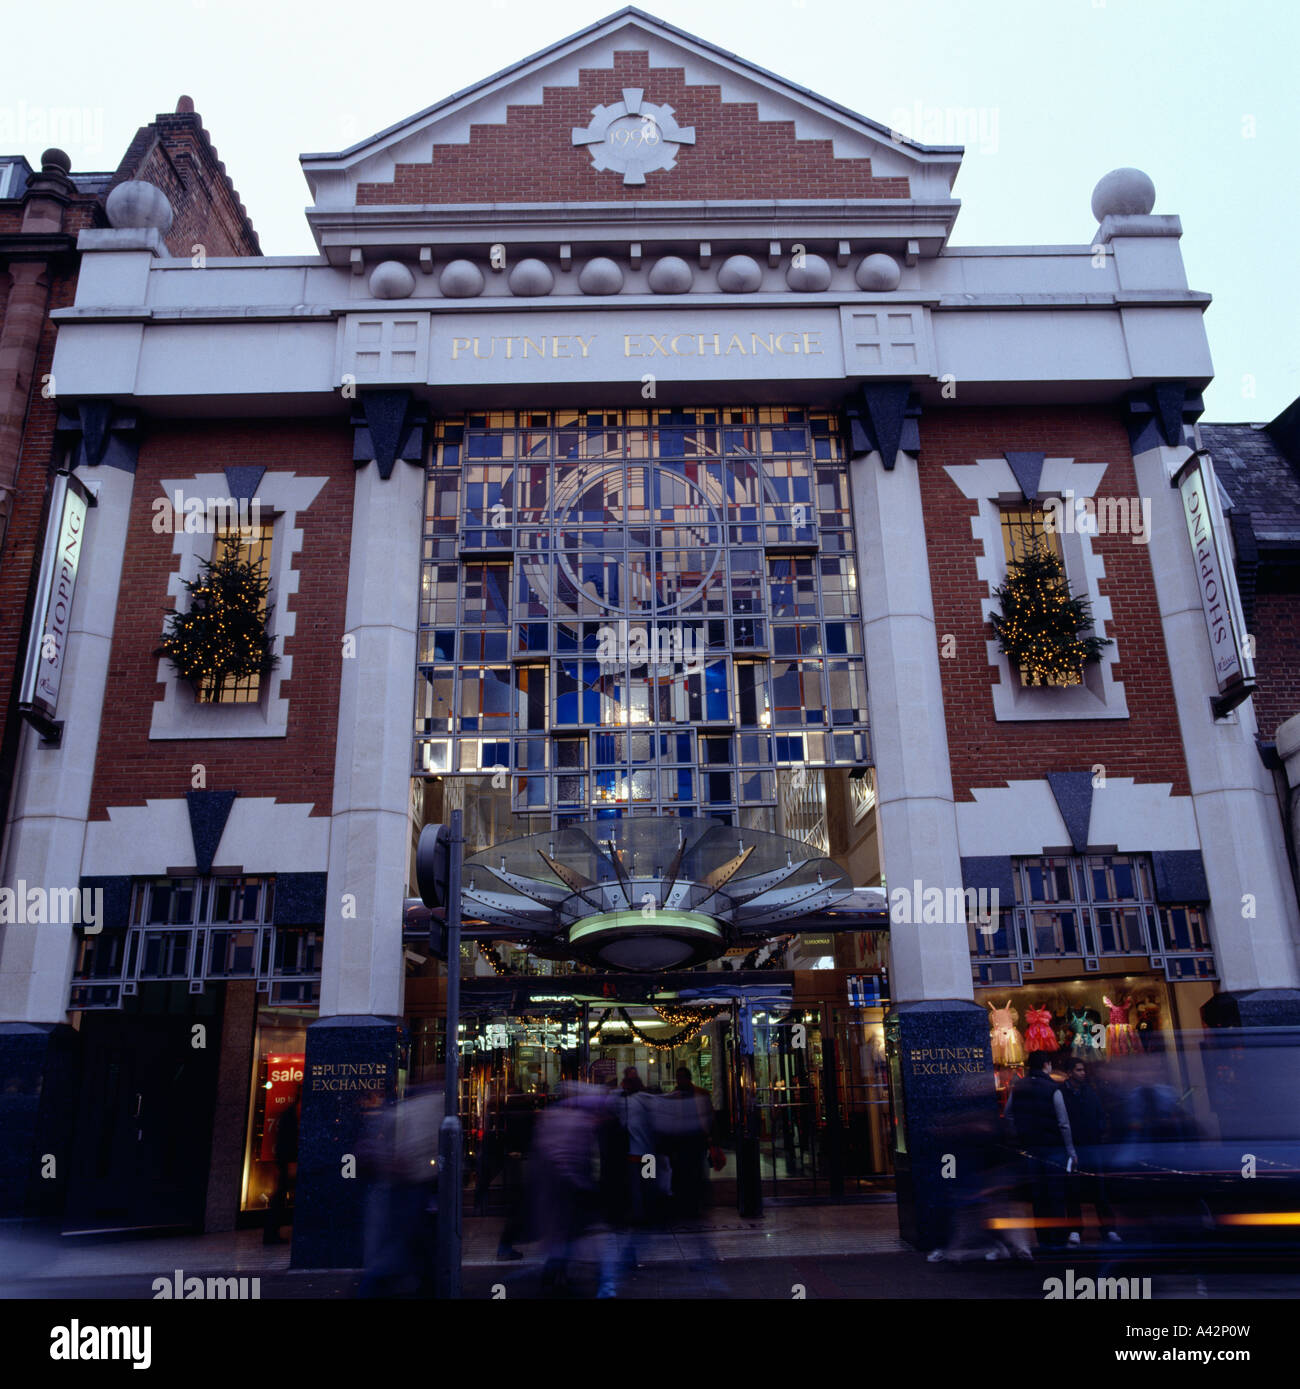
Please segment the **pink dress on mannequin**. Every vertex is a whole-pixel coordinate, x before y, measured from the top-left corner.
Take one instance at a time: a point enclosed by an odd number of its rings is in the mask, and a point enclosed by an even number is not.
[[[1052,1016],[1050,1009],[1029,1007],[1026,1011],[1025,1018],[1029,1025],[1025,1035],[1025,1045],[1028,1052],[1041,1051],[1055,1052],[1058,1048],[1057,1036],[1050,1025]]]
[[[1107,1027],[1107,1049],[1110,1056],[1139,1053],[1142,1049],[1136,1030],[1129,1020],[1129,1009],[1132,1001],[1126,997],[1117,1004],[1104,995],[1102,1000],[1109,1010],[1109,1019]]]

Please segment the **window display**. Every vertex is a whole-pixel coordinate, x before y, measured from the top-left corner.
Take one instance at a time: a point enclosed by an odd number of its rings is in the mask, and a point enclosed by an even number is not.
[[[1028,1055],[1037,1051],[1051,1052],[1061,1069],[1069,1059],[1124,1065],[1128,1058],[1159,1047],[1158,1036],[1173,1026],[1167,985],[1161,977],[1130,976],[1065,980],[1044,980],[1013,993],[977,991],[977,1000],[987,1006],[990,1022],[990,1040],[997,1087],[1001,1100],[1023,1070]],[[1023,1019],[1027,1027],[1023,1036],[1017,1024]]]
[[[240,1207],[242,1211],[267,1211],[280,1181],[278,1167],[282,1154],[277,1154],[276,1144],[279,1121],[291,1110],[301,1094],[305,1064],[306,1026],[316,1018],[315,1011],[261,1008],[258,1015],[253,1057],[244,1165],[243,1193]]]

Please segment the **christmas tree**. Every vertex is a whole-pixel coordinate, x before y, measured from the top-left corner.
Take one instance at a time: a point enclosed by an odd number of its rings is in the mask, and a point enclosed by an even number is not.
[[[1110,639],[1091,635],[1092,621],[1087,598],[1070,596],[1061,561],[1053,552],[1041,544],[1009,564],[1006,582],[993,592],[1002,610],[991,615],[990,621],[1003,653],[1019,668],[1024,684],[1066,686],[1081,683],[1083,663],[1098,659]]]
[[[199,579],[184,581],[189,599],[188,612],[169,611],[163,642],[157,653],[170,661],[179,677],[190,683],[199,699],[216,702],[224,683],[265,676],[278,665],[268,628],[270,608],[265,605],[270,580],[263,576],[261,564],[248,561],[237,547],[229,546],[213,561],[204,561]]]

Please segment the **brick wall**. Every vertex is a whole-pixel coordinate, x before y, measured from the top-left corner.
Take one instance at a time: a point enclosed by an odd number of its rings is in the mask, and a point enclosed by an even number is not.
[[[207,789],[236,789],[248,796],[272,796],[283,802],[312,802],[314,815],[328,816],[332,809],[334,760],[354,481],[351,432],[342,421],[155,422],[142,446],[136,477],[89,818],[106,819],[108,805],[144,805],[146,798],[176,798],[190,790],[193,763],[205,765]],[[179,565],[170,536],[152,531],[153,505],[163,479],[242,464],[330,479],[309,509],[296,515],[304,542],[292,565],[301,575],[298,594],[278,601],[277,612],[287,603],[296,616],[296,633],[285,642],[285,653],[293,657],[292,676],[281,683],[281,695],[289,700],[288,734],[285,738],[148,741],[153,704],[164,696],[155,651],[161,638],[165,612],[175,606],[166,586]]]
[[[173,224],[165,240],[169,250],[177,257],[190,258],[194,244],[202,244],[208,257],[260,255],[259,241],[242,203],[197,114],[189,110],[157,116],[152,124],[140,129],[114,175],[113,185],[128,179],[144,180],[162,189],[173,207]]]
[[[1256,593],[1254,605],[1253,634],[1256,639],[1256,669],[1259,688],[1253,699],[1260,736],[1271,742],[1279,725],[1300,712],[1300,593],[1290,592]]]
[[[908,198],[908,179],[874,177],[869,158],[834,158],[830,140],[796,139],[794,122],[760,120],[756,103],[722,101],[719,86],[687,85],[683,68],[650,68],[646,51],[617,51],[612,69],[581,69],[577,87],[545,87],[542,104],[510,106],[504,125],[473,125],[468,144],[435,146],[432,164],[397,164],[393,182],[358,185],[357,205],[554,201],[558,202],[776,198]],[[593,170],[589,149],[572,145],[572,129],[589,125],[594,106],[620,103],[624,87],[644,89],[646,102],[671,106],[679,126],[696,126],[696,145],[679,147],[674,170],[648,173],[645,185],[625,187],[621,172]]]
[[[47,318],[44,323],[28,397],[28,406],[19,460],[14,508],[0,557],[0,748],[4,745],[11,694],[15,682],[20,678],[23,653],[19,648],[24,610],[41,537],[40,525],[49,468],[54,455],[54,438],[59,401],[41,394],[43,379],[51,372],[55,341],[55,325]],[[50,272],[49,309],[70,307],[75,301],[77,271],[71,259],[61,268]],[[82,228],[96,225],[97,208],[92,198],[74,201],[64,212],[64,231],[74,236]],[[7,276],[0,272],[7,298]]]
[[[1141,783],[1171,782],[1174,795],[1190,791],[1147,547],[1124,535],[1093,536],[1092,546],[1105,557],[1106,573],[1099,590],[1112,601],[1113,617],[1106,630],[1120,647],[1113,678],[1124,684],[1130,717],[1126,720],[996,721],[991,693],[998,671],[988,663],[985,642],[994,636],[980,609],[988,589],[975,570],[982,546],[972,535],[970,520],[979,507],[964,497],[942,469],[1022,449],[1108,465],[1100,495],[1132,497],[1137,490],[1127,436],[1115,413],[1100,407],[927,409],[921,420],[921,487],[938,635],[955,635],[956,655],[940,661],[955,798],[973,800],[970,789],[1041,777],[1050,771],[1087,769],[1103,763],[1109,776],[1133,777]]]

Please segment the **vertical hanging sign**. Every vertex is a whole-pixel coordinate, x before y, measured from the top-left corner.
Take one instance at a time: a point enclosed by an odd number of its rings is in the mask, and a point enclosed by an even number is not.
[[[67,473],[54,475],[42,562],[19,699],[19,710],[48,735],[55,718],[66,655],[74,593],[84,539],[88,509],[95,500],[80,481]]]
[[[1192,457],[1177,478],[1195,565],[1197,586],[1205,618],[1219,695],[1215,703],[1216,712],[1220,717],[1254,693],[1254,664],[1240,635],[1244,628],[1234,576],[1224,563],[1219,538],[1221,524],[1212,505],[1207,478],[1199,451]]]

